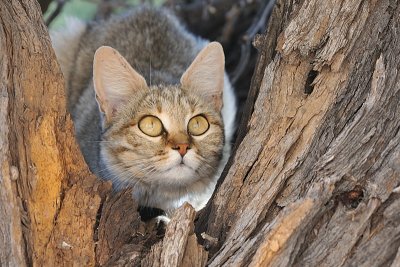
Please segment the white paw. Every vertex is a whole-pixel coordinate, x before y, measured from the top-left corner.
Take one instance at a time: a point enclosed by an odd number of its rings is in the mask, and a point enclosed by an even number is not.
[[[161,216],[158,216],[154,218],[156,221],[158,225],[162,223],[166,225],[170,222],[171,219],[168,217],[164,215],[159,215]]]

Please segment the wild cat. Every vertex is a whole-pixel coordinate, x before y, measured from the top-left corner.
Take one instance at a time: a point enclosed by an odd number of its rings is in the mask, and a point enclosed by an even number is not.
[[[224,70],[224,54],[221,45],[216,42],[210,43],[188,32],[168,10],[145,7],[140,7],[124,15],[115,16],[106,21],[86,23],[72,19],[65,30],[52,33],[53,44],[66,81],[67,91],[67,105],[74,121],[77,139],[85,159],[91,170],[101,178],[112,180],[115,189],[132,186],[134,197],[141,206],[159,208],[170,214],[187,200],[197,211],[205,206],[213,191],[218,178],[230,154],[236,109],[235,99],[232,88]]]

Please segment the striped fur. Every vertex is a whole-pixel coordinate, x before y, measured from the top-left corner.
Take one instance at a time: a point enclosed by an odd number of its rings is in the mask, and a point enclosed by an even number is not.
[[[186,31],[172,14],[164,9],[141,7],[127,14],[114,17],[107,21],[93,22],[87,24],[74,21],[65,32],[52,33],[54,47],[66,79],[68,100],[68,107],[74,120],[77,138],[86,161],[93,172],[103,179],[111,179],[116,190],[130,185],[134,187],[134,197],[138,200],[140,205],[160,208],[170,213],[186,200],[198,210],[204,206],[213,192],[217,180],[229,156],[230,144],[234,130],[234,120],[236,112],[235,100],[229,81],[225,75],[223,85],[223,106],[221,111],[199,92],[189,90],[180,84],[180,79],[201,49],[209,43]],[[145,78],[148,86],[147,90],[138,90],[125,98],[124,102],[119,105],[111,120],[105,122],[104,118],[97,105],[92,78],[94,54],[97,48],[104,45],[115,48],[139,74]],[[158,137],[148,137],[137,126],[139,120],[146,115],[155,115],[162,121],[166,132]],[[199,114],[204,114],[210,123],[210,129],[201,136],[190,136],[187,132],[187,124],[190,118]],[[169,140],[184,137],[189,140],[191,148],[183,158],[184,165],[178,163],[182,161],[180,154],[169,146]]]

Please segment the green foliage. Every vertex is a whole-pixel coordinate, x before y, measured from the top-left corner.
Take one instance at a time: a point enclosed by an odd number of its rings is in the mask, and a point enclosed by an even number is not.
[[[62,28],[65,24],[65,18],[70,17],[75,17],[79,18],[83,20],[90,20],[94,18],[96,14],[99,4],[102,0],[67,0],[63,8],[59,15],[54,19],[50,25],[50,29],[55,29]],[[140,0],[116,0],[124,4],[123,6],[115,8],[114,13],[124,12],[127,8],[132,7],[140,3]],[[44,15],[45,20],[54,12],[57,7],[57,1],[53,1]],[[155,0],[150,3],[156,5],[161,5],[165,0]]]
[[[55,29],[62,27],[65,23],[65,18],[71,16],[72,16],[86,20],[93,18],[97,10],[97,3],[92,1],[78,0],[68,0],[65,4],[61,12],[51,23],[50,28]],[[57,6],[57,2],[53,1],[44,15],[45,20],[54,12]]]

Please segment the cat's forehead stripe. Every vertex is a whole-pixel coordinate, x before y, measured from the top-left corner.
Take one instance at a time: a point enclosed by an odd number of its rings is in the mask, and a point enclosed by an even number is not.
[[[186,125],[188,121],[193,114],[196,109],[193,105],[193,101],[187,98],[181,90],[181,89],[176,87],[160,88],[157,87],[158,89],[150,92],[150,93],[143,104],[146,108],[149,115],[153,115],[159,118],[167,132],[178,130],[186,130]],[[143,112],[147,112],[144,109]]]

